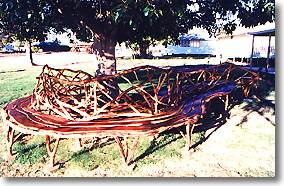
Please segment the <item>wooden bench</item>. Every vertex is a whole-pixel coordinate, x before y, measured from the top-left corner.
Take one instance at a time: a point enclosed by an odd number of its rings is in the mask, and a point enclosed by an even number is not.
[[[200,117],[206,113],[208,103],[215,98],[221,98],[227,108],[230,93],[240,87],[246,97],[259,79],[258,74],[236,66],[226,64],[198,70],[178,70],[174,68],[164,69],[151,66],[138,67],[110,76],[95,77],[85,72],[65,69],[56,69],[45,66],[41,74],[37,77],[38,81],[32,95],[17,99],[6,105],[3,110],[4,123],[7,127],[7,147],[9,156],[13,155],[12,147],[15,142],[22,134],[41,135],[46,137],[46,145],[51,167],[55,166],[55,156],[60,139],[64,138],[113,137],[118,145],[120,154],[123,160],[127,165],[131,164],[141,136],[154,136],[171,129],[186,126],[186,134],[181,132],[187,143],[186,147],[189,151],[191,144],[191,139],[193,130]],[[50,145],[52,138],[56,138],[53,150]],[[132,146],[128,147],[131,141]]]

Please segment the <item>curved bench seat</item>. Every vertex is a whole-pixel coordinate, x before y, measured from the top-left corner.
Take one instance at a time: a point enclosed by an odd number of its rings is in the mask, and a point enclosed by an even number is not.
[[[151,135],[163,132],[163,131],[183,125],[187,122],[194,123],[197,121],[198,112],[190,117],[182,113],[183,109],[173,109],[170,111],[149,117],[137,117],[121,118],[99,119],[91,121],[71,121],[61,117],[41,113],[30,108],[31,100],[31,96],[26,97],[15,100],[10,103],[4,108],[6,113],[6,121],[9,121],[8,125],[11,127],[16,129],[21,132],[36,135],[46,135],[63,138],[78,138],[100,136],[116,136],[120,137],[129,136]]]

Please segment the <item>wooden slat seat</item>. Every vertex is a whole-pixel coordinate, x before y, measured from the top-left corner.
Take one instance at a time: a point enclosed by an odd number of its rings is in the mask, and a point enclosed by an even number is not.
[[[98,119],[91,121],[71,121],[57,116],[53,116],[41,113],[30,108],[31,100],[31,96],[18,99],[8,104],[5,108],[7,114],[6,119],[10,121],[9,126],[16,128],[20,131],[36,135],[47,135],[64,138],[81,137],[81,138],[85,137],[104,136],[120,136],[118,137],[128,136],[143,135],[160,133],[168,128],[177,127],[184,124],[187,121],[191,120],[192,124],[196,120],[196,116],[201,113],[196,112],[196,114],[189,116],[182,113],[183,112],[181,108],[179,110],[173,109],[171,111],[148,117],[130,117],[126,119],[124,118]],[[200,110],[197,105],[194,110]]]

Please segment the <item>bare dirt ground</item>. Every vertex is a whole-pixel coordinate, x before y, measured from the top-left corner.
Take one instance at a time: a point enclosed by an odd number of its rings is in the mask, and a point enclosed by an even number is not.
[[[86,67],[90,67],[94,68],[97,64],[94,54],[81,53],[73,52],[57,52],[53,53],[34,53],[33,56],[34,63],[38,64],[39,66],[43,66],[47,64],[52,67],[59,68],[64,68],[79,69],[83,66]],[[173,62],[172,60],[168,59],[146,60],[143,59],[139,60],[125,60],[121,59],[117,60],[117,66],[118,70],[123,69],[127,69],[143,65],[168,66],[168,65],[177,66],[187,64],[209,64],[207,63],[214,64],[219,63],[219,61],[212,59],[205,58],[205,59],[194,60],[184,59],[177,59]],[[14,69],[26,69],[32,67],[28,57],[23,54],[19,54],[15,55],[11,54],[0,54],[0,72],[6,71]]]
[[[247,103],[243,103],[234,107],[231,111],[231,116],[226,123],[219,127],[207,130],[205,134],[205,141],[197,146],[196,150],[189,156],[184,155],[182,158],[176,158],[166,159],[154,166],[145,166],[134,173],[128,174],[122,173],[116,176],[143,176],[192,177],[275,177],[275,112],[274,108],[263,106],[248,106],[251,100],[247,100]],[[67,176],[113,176],[112,172],[108,172],[97,169],[91,171],[87,171],[77,168],[65,170],[63,175],[48,173],[39,173],[33,166],[28,170],[21,170],[22,165],[18,164],[14,164],[11,168],[8,162],[2,162],[0,169],[2,176]],[[38,59],[46,59],[39,63],[44,63],[49,60],[50,63],[59,67],[62,66],[73,68],[79,68],[83,65],[93,65],[91,57],[87,55],[72,54],[56,54],[52,55],[48,54],[43,56],[37,55]],[[31,67],[24,56],[12,57],[0,57],[0,72],[16,69],[23,69]],[[275,92],[272,92],[266,99],[275,105]],[[125,64],[118,62],[118,66],[122,65],[131,67],[131,64]],[[4,131],[1,125],[0,132]],[[158,63],[166,63],[167,61]],[[45,165],[37,165],[41,167]],[[2,158],[5,155],[1,154]]]

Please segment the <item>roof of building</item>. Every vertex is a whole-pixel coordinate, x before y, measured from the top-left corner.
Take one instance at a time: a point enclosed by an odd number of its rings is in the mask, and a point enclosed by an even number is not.
[[[275,36],[275,28],[273,29],[264,30],[255,32],[249,32],[248,34],[256,36],[267,36],[272,35],[270,36]]]
[[[184,34],[180,36],[180,40],[204,40],[206,39],[199,34]]]

